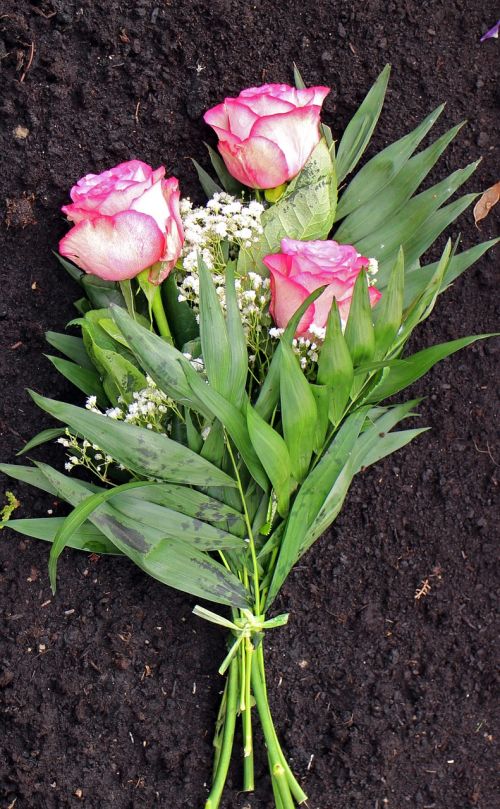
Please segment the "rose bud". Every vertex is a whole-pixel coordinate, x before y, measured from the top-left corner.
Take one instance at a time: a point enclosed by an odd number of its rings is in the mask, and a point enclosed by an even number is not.
[[[296,336],[323,337],[332,303],[336,298],[343,325],[347,322],[354,286],[361,269],[370,266],[370,260],[360,255],[352,245],[342,245],[332,240],[303,242],[285,238],[281,243],[281,253],[266,256],[263,261],[270,271],[271,277],[271,296],[270,313],[278,328],[285,328],[292,315],[314,290],[326,285],[326,289],[306,311],[298,325]],[[382,294],[373,286],[369,286],[370,303],[373,307]]]
[[[269,189],[277,187],[290,180],[299,173],[320,139],[320,114],[322,104],[330,88],[320,86],[302,89],[296,89],[284,84],[267,84],[260,87],[243,90],[237,98],[226,98],[223,103],[207,111],[203,119],[214,129],[219,139],[218,147],[228,170],[238,181],[247,186],[258,189]]]
[[[90,174],[79,180],[70,192],[72,203],[61,209],[75,225],[62,239],[59,246],[60,253],[86,272],[111,281],[121,281],[133,278],[146,268],[152,268],[148,279],[157,285],[167,277],[179,257],[184,239],[179,210],[179,184],[176,178],[165,179],[165,168],[162,166],[155,170],[139,160],[130,160],[98,175]]]

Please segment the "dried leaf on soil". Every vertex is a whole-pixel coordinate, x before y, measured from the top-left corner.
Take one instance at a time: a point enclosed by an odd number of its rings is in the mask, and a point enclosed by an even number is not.
[[[497,183],[487,189],[476,204],[473,210],[475,224],[487,217],[493,207],[497,204],[500,199],[500,180]]]

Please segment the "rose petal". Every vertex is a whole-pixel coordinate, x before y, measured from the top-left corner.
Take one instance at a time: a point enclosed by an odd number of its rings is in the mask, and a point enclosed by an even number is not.
[[[299,284],[288,278],[280,272],[275,269],[270,269],[271,298],[270,313],[274,321],[279,328],[285,328],[290,319],[308,296],[308,291]],[[313,321],[315,308],[313,303],[306,311],[300,321],[296,333],[298,335],[305,333]]]
[[[253,137],[238,144],[234,139],[220,140],[219,145],[219,150],[229,171],[239,182],[250,187],[259,189],[272,188],[280,185],[288,179],[289,171],[285,156],[280,148],[274,143],[264,137]]]
[[[281,149],[285,156],[288,168],[288,174],[281,182],[291,179],[299,172],[320,140],[319,126],[320,120],[320,107],[316,106],[298,108],[290,112],[278,114],[258,119],[252,127],[250,141],[257,137],[264,137],[275,143],[279,143]]]
[[[165,238],[152,217],[136,211],[125,211],[111,217],[103,216],[90,220],[85,220],[74,226],[62,239],[59,246],[60,253],[88,273],[96,275],[106,280],[117,281],[133,278],[142,270],[159,261],[165,250]]]

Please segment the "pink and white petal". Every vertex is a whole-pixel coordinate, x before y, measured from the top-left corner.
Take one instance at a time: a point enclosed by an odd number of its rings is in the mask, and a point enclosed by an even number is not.
[[[298,284],[275,270],[271,269],[270,281],[271,283],[271,296],[270,313],[274,321],[279,328],[285,328],[290,319],[308,296],[308,291]],[[296,333],[299,336],[307,331],[314,318],[314,305],[309,306],[299,323]]]
[[[93,274],[106,280],[117,281],[133,278],[141,271],[158,261],[164,253],[165,239],[153,218],[147,215],[133,210],[119,213],[112,217],[105,216],[83,221],[73,227],[62,239],[59,246],[60,253],[71,260],[87,273]]]
[[[372,308],[373,308],[378,301],[379,301],[382,296],[382,293],[375,287],[370,285],[369,290],[369,294],[370,304]]]
[[[216,134],[220,137],[225,132],[229,131],[230,128],[228,115],[225,103],[222,103],[208,110],[203,117],[205,122],[215,130]]]
[[[226,99],[225,105],[229,124],[229,131],[234,135],[241,140],[245,140],[249,135],[253,125],[258,117],[245,103],[241,103],[238,99]]]
[[[268,139],[261,137],[253,137],[241,143],[228,140],[221,140],[218,146],[221,154],[230,173],[241,183],[253,188],[264,189],[276,187],[286,181],[289,173],[286,158],[280,147]]]
[[[172,177],[163,182],[163,188],[169,210],[177,229],[177,237],[180,244],[179,253],[184,241],[184,234],[182,221],[180,213],[180,195],[179,182],[176,177]],[[172,227],[172,233],[174,232],[173,225]]]
[[[132,201],[129,207],[130,210],[138,211],[152,217],[155,221],[162,233],[165,233],[168,220],[170,216],[170,211],[161,181],[156,183],[147,189],[137,198]]]
[[[266,138],[277,144],[285,155],[288,168],[288,175],[285,180],[290,180],[299,173],[320,139],[319,127],[320,119],[320,107],[316,106],[298,108],[290,112],[273,115],[259,119],[252,128],[250,140],[257,136]]]
[[[330,92],[330,88],[325,86],[315,86],[297,90],[297,95],[300,106],[311,105],[316,105],[321,107],[326,97]]]
[[[254,95],[246,95],[243,99],[239,99],[254,113],[260,117],[289,111],[295,108],[295,105],[286,99],[267,93],[257,93]]]
[[[281,254],[270,254],[265,256],[262,260],[265,266],[270,270],[276,271],[289,278],[292,260],[291,257]]]

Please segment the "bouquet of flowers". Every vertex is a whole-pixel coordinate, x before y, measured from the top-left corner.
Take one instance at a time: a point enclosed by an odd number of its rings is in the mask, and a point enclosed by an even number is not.
[[[291,569],[337,517],[355,474],[419,437],[425,428],[394,429],[414,415],[418,400],[387,403],[444,358],[488,334],[461,338],[408,355],[404,353],[412,331],[430,314],[438,296],[495,242],[486,242],[459,254],[449,240],[437,263],[422,262],[424,253],[476,197],[473,193],[448,201],[475,170],[475,162],[422,192],[419,187],[460,128],[460,124],[417,151],[443,108],[436,109],[417,127],[354,171],[377,124],[390,74],[386,66],[337,143],[319,117],[328,87],[306,87],[296,69],[294,87],[275,83],[248,89],[208,111],[204,118],[218,136],[218,151],[208,149],[215,178],[195,164],[208,201],[202,208],[180,197],[178,181],[136,159],[82,179],[71,190],[71,202],[62,209],[73,225],[60,244],[60,262],[83,289],[72,326],[81,330],[81,336],[48,332],[47,340],[61,355],[48,358],[86,397],[83,408],[31,393],[35,403],[63,425],[37,434],[21,452],[55,439],[67,450],[66,472],[83,471],[79,478],[36,461],[30,466],[2,464],[0,470],[56,496],[71,506],[67,517],[8,520],[12,530],[50,542],[49,578],[55,591],[58,558],[66,546],[93,553],[125,555],[151,577],[204,601],[193,612],[227,632],[227,654],[219,670],[225,681],[215,732],[213,778],[205,809],[219,807],[235,742],[235,728],[241,722],[244,790],[254,789],[254,721],[261,721],[276,809],[291,809],[307,799],[283,752],[268,704],[264,654],[265,634],[287,623],[288,615],[273,612],[274,602]]]

